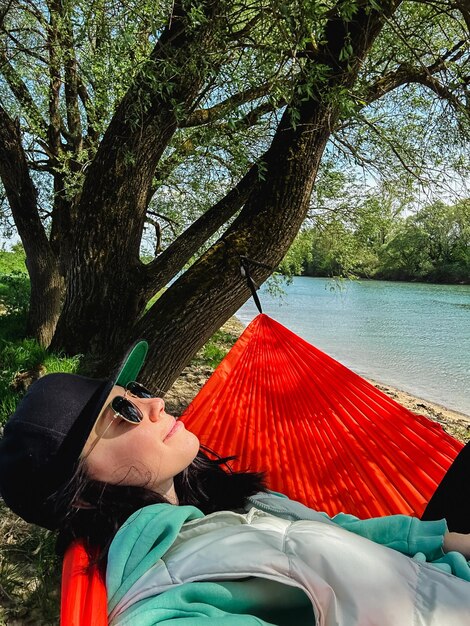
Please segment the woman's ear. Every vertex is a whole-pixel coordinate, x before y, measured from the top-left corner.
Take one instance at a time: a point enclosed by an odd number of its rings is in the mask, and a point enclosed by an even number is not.
[[[88,510],[92,509],[96,509],[96,506],[89,503],[85,501],[80,498],[77,498],[72,502],[72,506],[79,509],[84,509]]]

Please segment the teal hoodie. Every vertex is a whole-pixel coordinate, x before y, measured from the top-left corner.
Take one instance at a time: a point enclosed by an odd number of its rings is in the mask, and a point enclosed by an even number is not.
[[[120,626],[164,624],[171,619],[172,626],[211,626],[244,626],[259,625],[298,626],[315,624],[315,620],[311,604],[305,593],[298,588],[261,578],[247,577],[243,579],[212,582],[191,582],[169,581],[172,586],[162,593],[148,597],[127,607],[111,624]],[[447,530],[445,521],[427,522],[401,515],[365,520],[360,520],[351,515],[340,514],[331,519],[326,514],[316,512],[277,494],[268,493],[255,495],[248,504],[278,517],[292,521],[305,519],[339,526],[351,532],[398,551],[421,562],[427,561],[470,582],[470,570],[464,557],[456,553],[444,555],[442,551],[443,536]],[[180,532],[186,522],[203,518],[204,514],[195,507],[158,504],[143,508],[133,514],[118,532],[110,548],[107,572],[108,606],[110,614],[134,584],[153,568],[164,562],[167,551],[178,543]]]

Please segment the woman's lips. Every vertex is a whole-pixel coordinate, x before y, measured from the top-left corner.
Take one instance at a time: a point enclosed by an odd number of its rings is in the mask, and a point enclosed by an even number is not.
[[[184,428],[184,424],[178,420],[175,420],[175,422],[173,426],[167,434],[164,440],[164,441],[168,439],[170,437],[176,432],[182,428]]]

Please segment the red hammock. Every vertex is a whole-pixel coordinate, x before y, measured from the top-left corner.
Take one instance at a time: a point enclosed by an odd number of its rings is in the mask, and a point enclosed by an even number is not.
[[[462,445],[432,422],[407,410],[360,377],[264,314],[253,320],[182,416],[187,427],[198,435],[202,443],[223,455],[239,455],[233,469],[265,470],[270,488],[330,514],[345,510],[362,518],[400,513],[419,516]],[[64,562],[61,626],[90,625],[90,604],[105,605],[106,593],[102,582],[97,575],[69,574],[77,556],[83,564],[83,548],[79,545],[70,548]],[[104,626],[107,622],[105,612],[93,612],[93,626]],[[85,612],[81,619],[72,615],[78,615],[80,606]]]
[[[237,469],[266,470],[270,488],[284,493],[312,507],[330,514],[346,511],[362,518],[402,513],[419,516],[462,445],[444,432],[441,426],[410,412],[362,378],[267,316],[262,314],[251,323],[193,401],[182,418],[189,429],[198,435],[201,441],[222,455],[236,454],[239,460],[232,465]]]

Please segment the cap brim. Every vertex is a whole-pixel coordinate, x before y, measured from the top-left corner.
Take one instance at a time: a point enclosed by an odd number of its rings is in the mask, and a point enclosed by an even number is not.
[[[88,437],[94,426],[108,405],[110,397],[113,391],[114,386],[117,385],[124,387],[130,382],[136,380],[144,363],[146,355],[148,351],[148,344],[145,340],[140,340],[133,345],[129,350],[123,360],[119,371],[115,379],[108,380],[104,388],[102,389],[100,398],[96,401],[95,405],[100,407],[98,412],[87,422],[89,424],[85,428],[86,437]],[[86,438],[82,443],[82,449],[85,444]]]
[[[133,345],[125,357],[120,370],[115,380],[115,385],[119,385],[125,387],[130,382],[136,380],[142,368],[148,351],[148,343],[142,339]]]

